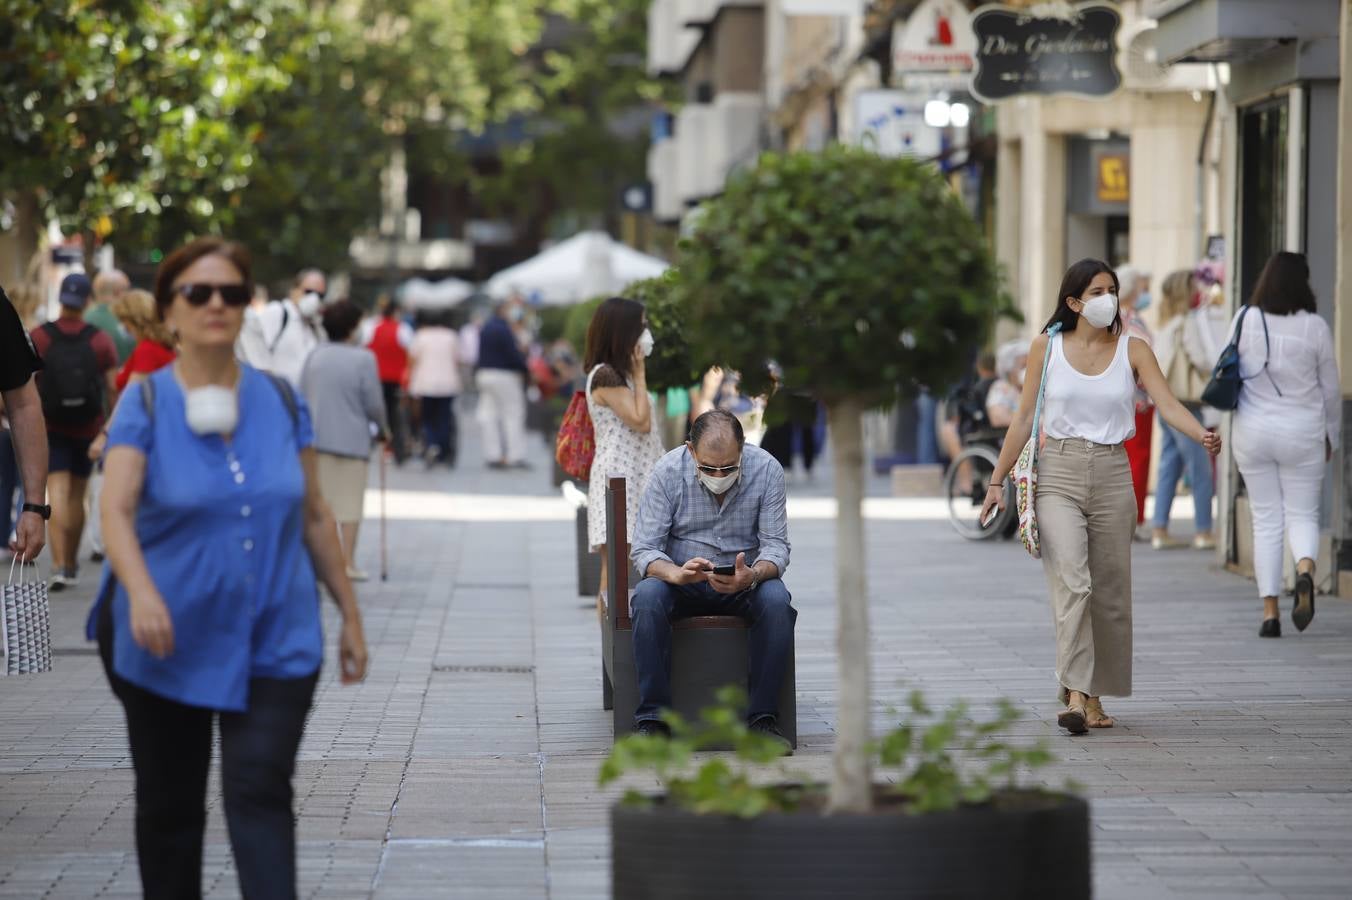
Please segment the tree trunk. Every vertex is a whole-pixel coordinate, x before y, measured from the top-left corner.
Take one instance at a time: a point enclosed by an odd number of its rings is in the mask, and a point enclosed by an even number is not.
[[[837,400],[828,404],[837,504],[836,554],[838,619],[837,640],[838,672],[838,728],[829,806],[833,812],[865,812],[871,807],[870,716],[871,707],[868,608],[862,513],[863,478],[862,407],[856,400]]]

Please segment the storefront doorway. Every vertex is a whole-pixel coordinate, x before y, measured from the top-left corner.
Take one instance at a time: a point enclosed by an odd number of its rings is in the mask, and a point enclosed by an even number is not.
[[[1251,296],[1261,270],[1273,253],[1288,248],[1288,215],[1287,190],[1289,175],[1288,143],[1290,106],[1289,97],[1285,95],[1243,109],[1240,114],[1239,170],[1240,175],[1239,254],[1239,302],[1243,303]]]

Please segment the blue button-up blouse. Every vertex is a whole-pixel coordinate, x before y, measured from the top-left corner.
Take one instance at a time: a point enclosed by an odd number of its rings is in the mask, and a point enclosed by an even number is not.
[[[294,419],[277,386],[256,370],[243,366],[238,390],[240,419],[232,440],[192,433],[186,422],[184,392],[170,367],[152,375],[154,416],[148,415],[139,384],[127,388],[109,430],[108,447],[130,446],[147,456],[145,477],[135,525],[149,571],[169,610],[174,628],[174,653],[161,661],[136,644],[131,634],[128,594],[105,565],[97,600],[87,623],[87,636],[93,640],[101,603],[112,602],[114,672],[133,684],[186,705],[238,712],[247,708],[249,678],[300,678],[316,672],[323,658],[318,590],[312,561],[303,539],[305,481],[298,452],[314,443],[308,410],[298,394]]]

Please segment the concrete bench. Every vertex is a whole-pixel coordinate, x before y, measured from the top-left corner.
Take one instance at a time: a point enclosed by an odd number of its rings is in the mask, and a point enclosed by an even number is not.
[[[626,486],[624,478],[611,478],[606,489],[607,523],[608,585],[602,596],[601,632],[603,661],[602,674],[603,709],[613,710],[613,731],[616,738],[631,732],[638,696],[630,613],[631,581],[638,578],[630,560],[626,526]],[[682,619],[673,623],[671,679],[673,710],[689,720],[696,720],[701,709],[714,703],[717,689],[733,683],[748,689],[747,623],[737,616],[703,616]],[[778,727],[796,748],[796,697],[793,652],[780,690]],[[622,603],[611,602],[620,596],[627,599]]]

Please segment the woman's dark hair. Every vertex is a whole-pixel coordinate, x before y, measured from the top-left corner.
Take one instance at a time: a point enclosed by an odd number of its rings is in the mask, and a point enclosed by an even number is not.
[[[203,257],[215,255],[224,258],[237,269],[251,295],[254,289],[250,255],[241,244],[216,237],[206,237],[197,239],[174,251],[162,261],[157,271],[154,286],[154,295],[157,314],[162,321],[174,298],[173,283],[183,272]]]
[[[1309,282],[1309,269],[1306,257],[1302,254],[1280,250],[1268,260],[1261,273],[1248,303],[1269,314],[1281,316],[1290,315],[1300,311],[1317,312],[1316,300]]]
[[[603,301],[596,311],[588,328],[584,366],[589,373],[596,365],[607,365],[619,375],[622,382],[629,378],[634,348],[643,331],[644,305],[636,301],[620,297],[613,297]]]
[[[1060,323],[1062,333],[1068,333],[1074,331],[1081,316],[1068,306],[1067,298],[1081,298],[1092,282],[1100,274],[1107,274],[1112,278],[1114,294],[1120,296],[1120,286],[1113,268],[1103,261],[1095,259],[1082,259],[1071,266],[1065,274],[1059,290],[1055,311],[1044,327],[1043,332],[1047,332],[1055,324]],[[1121,310],[1110,325],[1111,332],[1116,335],[1122,333]]]
[[[698,448],[705,436],[711,432],[726,431],[734,438],[739,448],[743,446],[745,439],[743,427],[735,415],[726,410],[716,408],[703,413],[695,419],[690,428],[689,440],[692,447]]]
[[[343,343],[348,341],[361,322],[362,312],[360,308],[349,300],[343,299],[330,304],[323,309],[322,322],[324,329],[330,340],[335,343]]]

